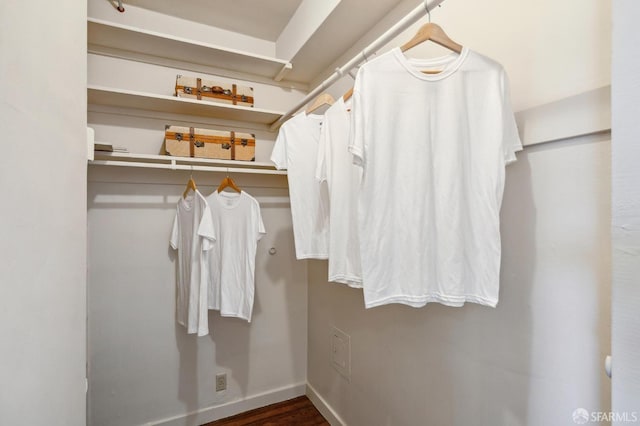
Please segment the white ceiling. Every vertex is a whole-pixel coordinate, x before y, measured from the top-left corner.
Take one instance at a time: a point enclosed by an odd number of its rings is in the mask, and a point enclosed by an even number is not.
[[[309,82],[317,79],[320,73],[325,70],[344,53],[351,48],[377,23],[397,7],[406,13],[418,4],[420,0],[405,2],[398,0],[342,0],[325,22],[313,35],[293,59],[293,69],[289,73],[286,78],[296,81]],[[410,8],[406,7],[407,3],[411,4]]]
[[[420,0],[339,0],[338,4],[318,29],[307,39],[302,47],[291,60],[294,68],[285,76],[286,80],[308,83],[318,78],[322,72],[355,44],[377,23],[393,11],[397,14],[398,9],[408,10],[418,4]],[[228,30],[269,41],[276,41],[303,0],[129,0],[124,0],[125,9],[127,4]],[[324,2],[329,0],[304,0]]]
[[[303,0],[165,0],[124,0],[124,4],[130,4],[146,9],[200,23],[208,25],[270,41],[275,41]]]

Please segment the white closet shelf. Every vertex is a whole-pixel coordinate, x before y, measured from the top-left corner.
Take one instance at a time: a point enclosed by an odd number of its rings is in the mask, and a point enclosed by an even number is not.
[[[129,90],[90,85],[88,85],[88,104],[101,105],[116,107],[131,108],[150,111],[218,118],[222,119],[264,124],[271,124],[281,116],[283,112],[250,107],[188,99]]]
[[[90,53],[105,53],[103,48],[112,49],[119,52],[126,58],[126,52],[140,53],[159,58],[226,69],[270,78],[279,82],[293,66],[289,61],[228,48],[135,27],[93,18],[88,18],[88,45]]]
[[[114,166],[144,168],[196,171],[224,172],[237,173],[257,174],[286,175],[286,170],[276,170],[273,163],[230,160],[225,160],[198,158],[179,157],[160,155],[107,152],[94,151],[94,160],[89,161],[90,165]]]

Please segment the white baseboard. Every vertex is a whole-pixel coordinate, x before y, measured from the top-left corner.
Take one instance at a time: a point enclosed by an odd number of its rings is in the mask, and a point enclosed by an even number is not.
[[[187,424],[199,425],[242,413],[251,410],[304,395],[307,388],[306,382],[247,397],[246,399],[209,407],[178,416],[148,423],[148,425],[159,426],[183,426]]]
[[[323,397],[308,383],[306,385],[306,394],[309,399],[318,410],[332,426],[346,426],[346,422],[344,422],[340,416],[333,410]]]

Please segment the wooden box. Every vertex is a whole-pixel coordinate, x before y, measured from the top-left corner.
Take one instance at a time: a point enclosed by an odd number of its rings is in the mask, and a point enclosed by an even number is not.
[[[213,80],[207,80],[196,77],[177,75],[175,87],[175,96],[180,97],[239,105],[252,107],[254,106],[253,87],[236,85]]]
[[[166,126],[165,131],[165,150],[168,155],[184,157],[188,157],[218,159],[247,161],[255,161],[255,135],[253,134],[219,130],[176,126]]]

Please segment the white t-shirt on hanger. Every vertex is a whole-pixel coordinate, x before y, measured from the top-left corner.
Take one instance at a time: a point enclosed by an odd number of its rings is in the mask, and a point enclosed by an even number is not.
[[[398,47],[362,66],[357,74],[353,98],[353,133],[350,148],[356,162],[363,167],[362,188],[359,199],[359,221],[365,302],[367,308],[390,303],[403,303],[417,308],[433,301],[452,306],[461,306],[467,301],[495,307],[498,301],[501,249],[499,215],[505,181],[505,165],[515,160],[515,152],[522,149],[510,103],[507,75],[500,64],[464,47],[461,53],[428,60],[407,59]],[[427,70],[442,70],[436,74],[422,73]]]
[[[328,259],[328,197],[326,190],[322,190],[315,177],[318,145],[323,118],[321,115],[311,115],[301,112],[284,123],[280,129],[271,156],[271,160],[279,170],[287,168],[296,255],[296,259]]]
[[[199,337],[208,334],[207,284],[208,280],[204,251],[210,247],[206,242],[215,239],[209,208],[206,201],[198,190],[187,193],[187,198],[181,197],[177,204],[170,240],[171,247],[178,251],[178,267],[176,313],[177,322],[187,328],[187,334],[197,333]]]
[[[245,192],[215,192],[206,198],[209,206],[215,241],[207,242],[208,288],[209,309],[219,310],[222,316],[235,317],[251,321],[255,289],[255,267],[257,242],[266,234],[258,201]]]
[[[358,236],[357,207],[357,196],[359,189],[362,169],[352,163],[352,156],[348,150],[351,115],[347,105],[341,96],[326,112],[318,150],[316,177],[320,182],[326,181],[329,194],[329,248],[328,281],[344,283],[352,287],[362,288],[362,279]]]

